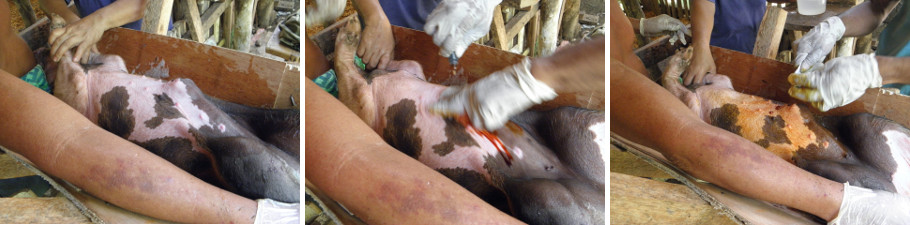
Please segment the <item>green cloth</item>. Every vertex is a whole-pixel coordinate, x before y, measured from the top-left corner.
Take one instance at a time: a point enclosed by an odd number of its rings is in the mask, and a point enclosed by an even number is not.
[[[891,14],[894,14],[894,18],[889,22],[880,35],[878,48],[875,55],[903,57],[910,56],[910,35],[910,4],[905,3],[900,4]]]
[[[316,84],[332,95],[337,98],[338,96],[337,81],[337,77],[334,70],[330,68],[330,70],[313,80]],[[354,62],[357,67],[361,70],[365,70],[365,64],[363,63],[361,58],[355,55]]]
[[[48,93],[52,93],[50,88],[43,69],[41,65],[37,65],[25,75],[21,77],[21,79],[34,86],[38,88],[43,90]]]

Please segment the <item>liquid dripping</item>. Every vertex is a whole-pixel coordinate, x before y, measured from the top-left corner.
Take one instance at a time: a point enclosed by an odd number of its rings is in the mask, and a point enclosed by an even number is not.
[[[513,156],[511,154],[495,133],[483,130],[475,129],[471,123],[467,115],[463,115],[456,117],[456,121],[466,127],[468,131],[479,135],[487,139],[497,150],[506,162],[507,166],[511,166],[511,160],[513,160]]]

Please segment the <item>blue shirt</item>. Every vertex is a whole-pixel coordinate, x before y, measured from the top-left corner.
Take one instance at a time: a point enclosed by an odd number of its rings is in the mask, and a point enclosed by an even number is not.
[[[81,17],[85,17],[98,10],[114,2],[116,0],[76,0],[75,5],[78,10]],[[141,30],[142,19],[128,23],[120,27],[136,30]],[[172,21],[169,20],[168,29],[169,30],[173,28]],[[68,2],[73,0],[67,0]]]
[[[751,54],[753,50],[759,27],[766,9],[766,0],[708,0],[715,4],[714,24],[711,36],[710,44],[714,46],[730,49]]]
[[[428,16],[436,7],[441,0],[378,0],[391,25],[399,26],[417,30],[423,30],[426,19]]]
[[[875,54],[885,56],[905,57],[910,56],[910,35],[910,8],[910,4],[905,3],[899,5],[900,7],[891,12],[896,15],[887,25],[883,30],[879,37],[879,44]]]

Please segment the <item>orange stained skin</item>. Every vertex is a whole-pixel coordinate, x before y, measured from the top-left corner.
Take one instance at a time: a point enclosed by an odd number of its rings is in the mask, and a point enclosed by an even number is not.
[[[511,160],[514,160],[512,155],[498,137],[495,132],[491,132],[483,130],[475,129],[471,123],[469,117],[465,114],[461,115],[456,117],[456,121],[466,127],[468,131],[479,135],[487,139],[497,150],[504,159],[507,165],[511,167]]]

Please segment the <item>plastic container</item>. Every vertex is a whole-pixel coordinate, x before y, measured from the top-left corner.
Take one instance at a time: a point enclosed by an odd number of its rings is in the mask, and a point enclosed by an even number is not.
[[[826,0],[797,0],[798,13],[805,15],[818,15],[826,11]]]

